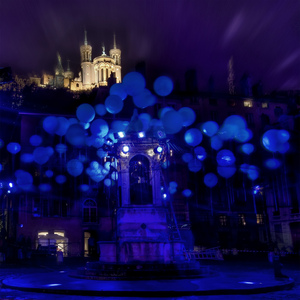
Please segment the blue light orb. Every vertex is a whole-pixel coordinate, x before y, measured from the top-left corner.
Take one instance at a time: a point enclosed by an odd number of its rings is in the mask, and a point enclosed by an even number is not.
[[[105,106],[107,111],[112,114],[116,114],[120,112],[123,108],[124,104],[122,100],[119,96],[115,95],[111,95],[107,97],[105,101]]]
[[[172,92],[173,88],[173,83],[171,79],[169,77],[165,76],[159,76],[154,82],[153,88],[157,95],[162,96],[166,96],[170,94]]]
[[[42,138],[38,135],[33,135],[29,138],[31,139],[29,140],[31,145],[34,146],[40,146],[42,142]]]
[[[241,151],[246,154],[249,155],[254,151],[254,147],[253,144],[247,143],[243,145],[240,147],[240,149]]]
[[[194,152],[198,160],[199,159],[200,161],[204,161],[207,155],[207,154],[204,148],[200,146],[198,146],[194,148]]]
[[[146,83],[144,78],[142,74],[137,72],[131,72],[127,74],[126,74],[123,79],[123,85],[128,95],[133,96],[139,94],[145,87]]]
[[[92,122],[95,116],[95,111],[93,107],[89,104],[85,103],[79,106],[76,111],[76,115],[79,121],[86,123]]]
[[[182,194],[183,196],[188,198],[188,197],[192,196],[192,191],[190,189],[186,189],[182,191]]]
[[[289,142],[287,142],[280,144],[280,146],[278,148],[278,152],[283,154],[287,152],[290,148],[290,146]]]
[[[248,178],[253,181],[257,179],[259,176],[259,168],[255,166],[251,165],[250,165],[248,169]]]
[[[230,166],[234,164],[236,159],[235,158],[234,153],[233,155],[232,151],[225,149],[223,149],[217,153],[216,159],[219,166],[224,166],[222,167]]]
[[[103,116],[107,113],[107,112],[106,108],[104,104],[97,104],[95,107],[95,111],[98,115]]]
[[[141,122],[142,122],[143,126],[142,131],[146,132],[150,127],[150,123],[152,118],[149,113],[143,113],[138,116],[138,117]]]
[[[43,147],[37,147],[33,152],[34,161],[39,164],[42,165],[49,161],[50,155],[49,157],[47,148]]]
[[[74,118],[70,118],[68,119],[69,123],[69,126],[75,124],[79,123],[78,122],[78,119]]]
[[[194,147],[198,145],[202,142],[202,138],[203,138],[202,134],[200,130],[195,128],[190,128],[192,129],[187,130],[184,136],[185,142],[189,145]]]
[[[47,146],[49,147],[46,147],[46,152],[49,157],[53,155],[54,154],[54,150],[51,146]]]
[[[207,121],[201,125],[201,131],[207,136],[211,137],[215,135],[218,131],[219,129],[219,125],[214,121]]]
[[[6,145],[8,146],[6,147],[8,152],[12,153],[10,154],[15,154],[19,152],[21,149],[21,148],[20,144],[15,142],[12,142]]]
[[[112,183],[111,179],[107,178],[104,180],[104,184],[106,187],[110,187]]]
[[[217,169],[218,174],[223,177],[227,179],[228,178],[232,177],[235,173],[236,171],[236,167],[233,165],[229,166],[218,166]]]
[[[52,170],[47,170],[45,173],[46,177],[50,178],[53,177],[53,173],[54,174]]]
[[[86,137],[86,133],[83,127],[79,124],[72,124],[68,129],[66,133],[66,140],[72,145],[76,147],[81,147],[85,145]]]
[[[196,119],[196,115],[193,109],[188,107],[183,107],[179,109],[178,112],[182,117],[183,121],[183,126],[186,127],[192,125],[194,123]]]
[[[47,192],[51,191],[52,188],[50,184],[46,183],[43,183],[38,186],[38,187],[41,192]]]
[[[108,155],[107,151],[105,151],[101,148],[97,150],[97,156],[102,159],[103,158],[107,156]]]
[[[1,138],[0,141],[0,148],[4,147],[4,142]]]
[[[120,120],[115,120],[111,123],[110,127],[112,131],[116,133],[119,132],[125,132],[128,125],[128,123]]]
[[[207,173],[204,177],[204,182],[207,187],[211,188],[215,186],[218,182],[218,180],[217,176],[213,173]]]
[[[80,191],[83,192],[87,192],[89,189],[89,185],[85,184],[81,184],[79,187]]]
[[[109,91],[109,94],[112,95],[117,95],[123,100],[125,100],[127,96],[126,90],[123,84],[121,83],[114,83],[116,84],[112,85]]]
[[[289,140],[290,136],[289,132],[286,130],[285,130],[281,129],[283,130],[278,130],[278,139],[281,143],[285,143]]]
[[[217,151],[223,147],[223,140],[218,136],[220,135],[214,135],[216,136],[212,136],[210,140],[211,148]]]
[[[202,162],[197,159],[193,158],[195,159],[192,159],[192,160],[188,162],[188,168],[190,171],[195,173],[201,170],[202,166]]]
[[[67,172],[71,175],[75,177],[76,177],[82,174],[83,170],[83,166],[82,162],[77,159],[73,159],[69,161],[68,160],[67,167]]]
[[[60,144],[62,143],[58,144],[57,144],[55,148],[56,151],[61,154],[65,153],[67,150],[67,146],[64,144]]]
[[[237,132],[235,136],[235,140],[238,142],[244,143],[252,139],[253,135],[252,131],[251,130],[247,128],[248,129],[242,129]]]
[[[172,181],[169,183],[169,187],[172,188],[177,188],[178,184],[174,181]]]
[[[174,194],[178,191],[177,190],[176,188],[171,188],[170,186],[169,191],[170,194]]]
[[[184,153],[182,156],[182,160],[187,163],[193,159],[193,155],[190,153]]]
[[[30,163],[34,161],[34,157],[33,154],[29,153],[25,153],[21,155],[20,160],[24,163]]]
[[[56,130],[58,127],[58,122],[56,117],[54,116],[50,116],[46,117],[43,121],[43,127],[46,132],[50,134],[54,134]]]
[[[93,140],[92,146],[98,149],[99,148],[103,146],[105,142],[105,139],[100,137],[95,137]]]
[[[138,95],[133,96],[133,103],[139,108],[145,108],[154,104],[156,103],[156,98],[155,100],[153,100],[153,96],[149,90],[148,89],[144,89],[137,94]],[[154,101],[154,103],[152,102]]]
[[[80,125],[86,130],[90,127],[90,123],[79,122]]]
[[[105,137],[108,133],[109,129],[109,127],[106,121],[102,119],[97,119],[93,121],[90,128],[92,134],[95,136],[101,137]]]
[[[278,168],[281,166],[281,162],[278,159],[274,158],[270,158],[272,159],[267,159],[264,164],[265,164],[265,166],[269,169],[273,170]]]
[[[279,131],[275,129],[272,129],[265,132],[262,137],[262,144],[265,149],[271,152],[278,152],[282,143],[280,139]]]
[[[60,136],[64,136],[66,133],[70,125],[69,122],[69,120],[63,117],[57,117],[58,126],[55,131],[55,135],[56,134]]]
[[[180,114],[174,110],[173,110],[166,112],[161,119],[162,123],[166,133],[169,134],[174,134],[179,132],[182,128],[182,122],[183,124],[182,118]]]
[[[174,111],[175,110],[171,107],[163,107],[165,108],[161,108],[158,113],[158,116],[161,120],[165,114],[170,111]]]
[[[32,189],[33,185],[33,178],[31,174],[23,170],[17,170],[15,173],[16,179],[16,183],[20,189],[27,191],[29,191]]]
[[[239,170],[242,172],[247,174],[249,169],[249,164],[243,163],[245,164],[241,164]]]
[[[163,169],[167,169],[170,165],[170,161],[166,160],[163,162],[161,162],[161,166]]]
[[[55,180],[58,184],[62,184],[66,182],[66,176],[62,175],[57,175],[55,178]]]
[[[237,130],[241,129],[245,129],[247,128],[247,124],[244,118],[238,115],[231,115],[224,120],[223,124],[227,124],[232,126],[236,128]]]
[[[0,164],[0,173],[3,169],[3,167],[1,163]],[[1,193],[0,195],[1,197]]]

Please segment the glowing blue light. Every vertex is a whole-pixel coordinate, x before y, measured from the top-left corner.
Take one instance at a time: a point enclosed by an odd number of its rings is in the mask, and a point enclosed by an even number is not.
[[[188,130],[187,130],[184,136],[185,141],[188,145],[192,146],[196,146],[200,144],[202,140],[202,134],[200,130],[196,128],[192,128]]]
[[[61,154],[66,152],[67,150],[67,146],[64,144],[57,144],[55,148],[56,151]]]
[[[124,85],[121,83],[115,83],[117,84],[113,84],[110,89],[109,92],[110,95],[117,95],[123,100],[125,100],[127,96],[127,95]]]
[[[217,176],[213,173],[207,173],[204,177],[204,182],[206,186],[211,188],[215,186],[218,182],[218,180]]]
[[[112,182],[111,179],[107,178],[104,180],[104,185],[108,187],[110,187]]]
[[[73,159],[69,161],[68,160],[67,166],[67,170],[69,174],[75,177],[79,176],[83,171],[83,166],[82,162],[81,162],[77,159]]]
[[[79,106],[76,111],[76,115],[79,120],[80,121],[85,123],[89,123],[90,122],[94,119],[95,115],[95,111],[93,107],[89,104],[85,103]]]
[[[157,95],[158,94],[160,96],[166,96],[170,94],[172,92],[173,88],[173,83],[171,79],[169,77],[165,76],[159,76],[154,82],[154,83],[153,87]]]
[[[171,111],[167,111],[161,118],[162,123],[166,133],[169,134],[173,134],[177,133],[182,129],[183,123],[182,117],[179,113],[174,110],[169,110]]]
[[[47,170],[45,173],[45,175],[49,178],[51,178],[53,175],[53,171],[51,170]]]
[[[105,101],[105,106],[107,111],[112,114],[116,114],[120,112],[123,108],[124,104],[121,98],[117,95],[111,95],[107,97]]]
[[[211,148],[218,151],[220,149],[223,147],[223,143],[222,139],[218,136],[220,135],[214,135],[216,136],[212,136],[210,141],[211,145]]]
[[[184,153],[182,156],[182,160],[187,163],[193,159],[193,155],[190,153]]]
[[[183,189],[182,195],[185,197],[190,197],[192,195],[192,191],[189,189],[185,189],[184,191]]]
[[[91,129],[92,134],[95,136],[101,137],[105,137],[108,133],[109,129],[109,127],[106,121],[102,119],[95,119],[91,124],[90,131]]]
[[[265,166],[270,169],[276,169],[280,167],[281,166],[281,162],[277,159],[276,158],[272,158],[265,161]]]
[[[130,72],[125,75],[123,79],[123,85],[128,95],[132,96],[136,95],[140,92],[145,88],[146,83],[144,78],[142,74],[137,72]]]
[[[183,121],[183,126],[186,127],[192,125],[196,119],[196,115],[193,109],[188,107],[183,107],[179,109],[178,112],[182,117]]]
[[[205,160],[206,156],[207,156],[206,152],[204,148],[200,146],[199,146],[195,148],[194,151],[195,154],[198,160],[199,159],[201,161]]]
[[[57,284],[53,283],[55,284],[47,284],[46,286],[52,287],[55,286],[60,286],[62,284]]]
[[[98,104],[95,106],[95,110],[98,115],[103,116],[107,113],[107,111],[104,104]]]
[[[10,182],[9,185],[10,188],[14,188],[12,187],[14,186],[12,182]]]
[[[169,186],[172,188],[177,188],[178,184],[176,182],[172,181],[169,183]]]
[[[250,165],[248,169],[248,173],[247,171],[248,177],[249,179],[254,181],[255,180],[259,177],[259,171],[258,167],[251,165]]]
[[[234,155],[230,150],[224,149],[220,151],[219,151],[216,157],[216,159],[219,165],[224,167],[229,166],[235,163],[235,159],[236,160]]]
[[[21,147],[19,143],[12,142],[7,145],[7,149],[11,154],[15,154],[19,152],[21,149]]]
[[[16,183],[18,187],[26,191],[28,191],[32,189],[33,178],[31,174],[25,171],[21,170],[17,170],[15,173],[16,179]]]
[[[120,138],[124,138],[125,136],[125,132],[121,131],[119,132],[118,133],[118,137]]]
[[[39,185],[39,190],[42,192],[47,192],[51,191],[52,188],[50,184],[46,183],[43,183]]]
[[[34,135],[30,137],[30,144],[33,146],[39,146],[42,142],[42,138],[38,135]]]
[[[126,154],[127,153],[129,152],[129,146],[128,145],[124,145],[122,149],[122,152]]]
[[[58,184],[62,184],[66,182],[66,176],[62,175],[57,175],[55,179],[55,180]]]
[[[43,121],[43,127],[46,132],[50,134],[54,134],[56,130],[58,127],[58,122],[56,117],[54,116],[50,116],[46,117]]]
[[[85,184],[81,184],[79,187],[79,189],[83,192],[85,192],[89,190],[89,185]]]
[[[156,149],[157,153],[161,153],[163,150],[164,149],[160,146],[159,145]]]
[[[55,131],[55,134],[60,135],[58,136],[62,136],[65,135],[70,125],[69,120],[63,117],[57,117],[58,126]]]
[[[81,147],[85,145],[86,137],[84,128],[79,124],[72,124],[68,129],[66,133],[66,140],[72,145],[76,147]]]
[[[211,137],[217,133],[219,128],[219,126],[216,122],[212,121],[209,121],[202,124],[201,129],[204,134],[210,137]]]
[[[33,162],[34,158],[33,154],[27,153],[23,153],[25,154],[22,154],[20,158],[22,162],[26,163],[30,163]]]
[[[256,283],[253,282],[244,281],[242,282],[238,282],[243,284],[252,285]]]
[[[191,172],[195,172],[195,173],[201,170],[202,166],[202,162],[195,158],[196,159],[192,159],[190,162],[189,160],[188,167]]]
[[[250,155],[254,150],[254,146],[252,144],[248,143],[243,145],[242,145],[240,149],[241,149],[242,152],[248,155]]]
[[[163,199],[166,199],[167,198],[167,194],[165,192],[163,195]]]
[[[145,136],[145,132],[139,132],[138,135],[139,138],[144,138]]]
[[[233,176],[236,171],[236,167],[233,165],[229,166],[219,166],[217,167],[217,171],[219,175],[225,178],[229,178]]]

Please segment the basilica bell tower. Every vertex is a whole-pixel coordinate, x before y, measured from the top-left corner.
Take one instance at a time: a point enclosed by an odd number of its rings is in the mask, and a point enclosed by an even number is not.
[[[82,79],[83,88],[89,88],[90,86],[94,81],[94,73],[92,61],[92,46],[88,44],[87,37],[87,33],[85,30],[85,36],[84,43],[85,44],[80,47],[81,59]]]

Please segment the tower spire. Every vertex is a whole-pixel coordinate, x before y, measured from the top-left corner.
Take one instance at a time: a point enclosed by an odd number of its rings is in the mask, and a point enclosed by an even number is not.
[[[233,66],[233,57],[231,57],[228,64],[228,80],[227,78],[229,89],[229,93],[230,95],[234,95],[235,93],[235,84],[234,86],[235,76]]]
[[[114,49],[116,49],[116,35],[114,33],[113,37],[114,41]]]
[[[84,45],[88,45],[87,40],[87,32],[85,29],[84,33],[85,33]]]

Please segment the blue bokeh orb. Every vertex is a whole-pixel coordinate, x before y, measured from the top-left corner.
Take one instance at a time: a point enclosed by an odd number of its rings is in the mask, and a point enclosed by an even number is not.
[[[33,135],[29,138],[31,139],[29,140],[31,145],[34,146],[40,146],[42,142],[42,138],[38,135]]]
[[[60,136],[64,136],[66,133],[70,125],[69,120],[63,117],[57,117],[58,126],[55,131],[55,135],[56,134]]]
[[[216,159],[219,166],[224,166],[222,167],[230,166],[234,164],[236,159],[235,158],[234,153],[233,155],[232,151],[225,149],[223,149],[217,153]]]
[[[104,184],[106,187],[110,187],[112,183],[111,179],[107,178],[104,180]]]
[[[182,156],[182,160],[187,163],[193,159],[193,155],[190,153],[184,153]]]
[[[100,116],[104,116],[107,112],[106,108],[104,104],[97,104],[95,107],[95,112]]]
[[[112,85],[109,91],[109,94],[112,95],[117,95],[123,100],[125,100],[127,96],[126,90],[123,84],[121,83],[116,83]]]
[[[55,177],[55,181],[59,184],[62,184],[66,182],[66,176],[64,175],[60,175],[62,174],[58,175]]]
[[[196,118],[196,115],[193,109],[188,107],[183,107],[179,109],[178,112],[182,117],[183,121],[183,126],[186,127],[190,126],[191,125],[195,122]]]
[[[47,192],[51,191],[52,188],[50,184],[46,183],[41,183],[38,187],[41,192]]]
[[[20,152],[21,148],[20,144],[15,142],[9,142],[11,143],[7,144],[7,151],[11,153],[11,154],[15,154],[19,152]]]
[[[54,116],[50,116],[46,117],[43,121],[43,127],[46,132],[50,134],[54,134],[58,126],[58,122],[56,117]]]
[[[28,172],[23,170],[18,170],[15,172],[16,182],[16,183],[20,189],[27,191],[29,191],[32,189],[33,185],[33,179],[32,175]]]
[[[159,76],[154,82],[153,88],[157,95],[162,96],[166,96],[170,94],[172,92],[173,88],[173,83],[171,79],[169,77],[165,76]]]
[[[109,128],[109,127],[106,121],[102,119],[95,119],[91,124],[90,129],[93,136],[104,137],[108,134]]]
[[[34,161],[34,157],[33,154],[29,153],[25,153],[21,155],[20,160],[24,163],[30,163]]]
[[[204,177],[204,182],[207,187],[211,188],[215,186],[218,182],[218,180],[217,176],[213,173],[207,173]]]
[[[183,196],[188,198],[188,197],[192,196],[192,191],[190,189],[186,189],[182,191],[182,194]]]
[[[220,135],[214,135],[216,136],[212,136],[210,140],[211,148],[217,151],[223,147],[223,140],[218,136]]]
[[[247,175],[248,173],[248,178],[253,181],[257,179],[259,176],[259,168],[253,165],[250,165],[248,169]]]
[[[53,177],[53,173],[54,174],[52,170],[46,170],[45,173],[46,177],[50,178]]]
[[[279,168],[281,166],[281,162],[278,159],[274,158],[269,158],[271,159],[267,159],[264,164],[265,164],[265,166],[269,169],[273,170]]]
[[[192,159],[192,160],[188,162],[188,168],[190,171],[195,173],[201,170],[202,166],[202,162],[197,159],[193,158],[195,159]]]
[[[116,114],[120,112],[123,108],[124,104],[121,98],[117,95],[111,95],[107,97],[105,101],[105,106],[107,111],[112,114]]]
[[[89,189],[89,185],[85,184],[81,184],[79,187],[80,191],[83,192],[87,192]]]
[[[198,160],[199,159],[200,161],[204,161],[207,155],[206,151],[203,147],[199,146],[198,146],[194,148],[194,152]]]
[[[243,144],[240,148],[241,152],[243,152],[245,154],[249,155],[254,151],[254,147],[253,144],[247,143],[245,144]]]
[[[218,131],[219,129],[219,125],[214,121],[207,121],[201,125],[201,131],[207,136],[211,137],[215,135]]]
[[[83,127],[79,124],[72,124],[68,129],[66,133],[66,140],[72,145],[76,147],[81,147],[85,145],[86,137],[85,131]]]
[[[174,134],[179,132],[182,128],[182,122],[183,124],[182,118],[180,114],[174,110],[169,110],[171,111],[168,111],[163,115],[161,119],[164,129],[167,134]]]
[[[218,174],[223,177],[227,179],[228,178],[232,177],[235,173],[236,171],[236,167],[233,165],[229,166],[218,166],[217,169]]]
[[[203,138],[202,134],[200,130],[196,128],[192,128],[186,131],[184,136],[185,142],[189,145],[194,147],[198,145],[202,142],[202,138]]]
[[[93,107],[89,104],[85,103],[79,106],[76,111],[76,115],[79,121],[86,123],[92,122],[95,116],[95,111]]]
[[[38,147],[34,149],[33,153],[34,161],[39,164],[42,165],[49,161],[50,156],[47,148],[43,147]]]
[[[138,94],[145,88],[146,84],[145,80],[142,74],[137,72],[130,72],[125,75],[122,82],[125,89],[128,95],[133,96]]]
[[[57,144],[55,148],[56,151],[61,154],[65,153],[67,150],[67,146],[65,144],[59,143],[61,144]]]
[[[71,175],[75,177],[80,176],[83,171],[83,166],[82,162],[77,159],[73,159],[67,162],[67,172]]]

